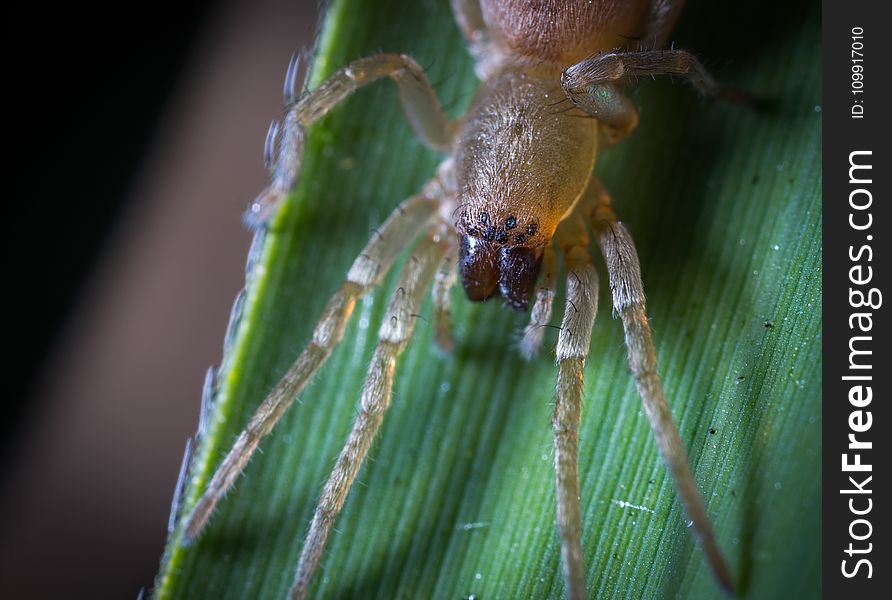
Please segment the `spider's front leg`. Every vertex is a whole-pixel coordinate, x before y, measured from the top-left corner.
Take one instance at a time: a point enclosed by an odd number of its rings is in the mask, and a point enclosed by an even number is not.
[[[295,97],[295,89],[297,62],[293,59],[286,76],[286,112],[280,134],[278,124],[274,123],[268,137],[266,154],[272,173],[272,183],[250,204],[245,220],[252,228],[264,224],[294,185],[298,178],[306,128],[320,119],[361,87],[388,76],[396,83],[405,114],[417,136],[430,148],[445,152],[449,150],[455,127],[446,119],[436,95],[423,70],[413,58],[402,54],[381,54],[356,60],[337,71],[316,88],[299,97]]]
[[[586,599],[585,575],[581,544],[582,530],[578,468],[578,431],[581,417],[583,385],[583,369],[588,356],[592,331],[597,310],[598,279],[589,250],[589,238],[585,223],[578,212],[574,212],[570,217],[561,223],[554,238],[564,254],[567,273],[567,291],[566,306],[558,339],[557,352],[558,375],[554,410],[552,420],[554,438],[557,508],[557,517],[561,541],[561,553],[568,598],[572,600]]]
[[[290,596],[292,600],[304,599],[320,561],[325,544],[335,518],[342,508],[351,487],[391,402],[391,392],[396,361],[411,336],[423,296],[430,288],[438,266],[449,248],[456,248],[457,241],[447,224],[440,222],[428,235],[409,259],[401,275],[379,332],[379,341],[369,366],[354,425],[331,473],[318,503],[299,563]]]
[[[685,449],[668,406],[656,368],[656,356],[645,308],[645,300],[638,257],[631,236],[612,210],[609,196],[594,176],[576,210],[557,230],[555,239],[565,255],[567,270],[567,301],[557,348],[559,371],[553,422],[554,427],[558,522],[561,536],[562,556],[568,597],[574,600],[586,598],[584,565],[582,559],[578,467],[578,430],[581,416],[584,368],[597,306],[598,279],[588,249],[588,236],[582,221],[585,214],[590,220],[607,266],[614,309],[623,322],[630,369],[661,453],[673,478],[677,492],[716,579],[727,592],[734,591],[730,572],[713,533],[712,526],[690,469]]]
[[[327,359],[340,340],[357,299],[369,292],[380,282],[398,256],[434,219],[446,193],[437,178],[427,183],[420,194],[403,202],[389,217],[354,262],[343,285],[328,302],[314,330],[311,342],[259,407],[215,472],[199,500],[185,520],[184,541],[188,543],[200,535],[219,501],[244,469],[262,439],[269,433],[312,377]]]
[[[656,355],[645,307],[645,296],[641,279],[638,255],[630,234],[612,209],[609,195],[594,177],[589,185],[592,193],[586,198],[592,202],[588,207],[592,225],[607,266],[615,314],[622,318],[630,368],[660,451],[674,480],[675,487],[686,513],[701,544],[710,567],[719,584],[729,593],[733,593],[733,582],[729,569],[715,538],[710,520],[692,474],[686,452],[665,397],[661,381],[656,369]]]

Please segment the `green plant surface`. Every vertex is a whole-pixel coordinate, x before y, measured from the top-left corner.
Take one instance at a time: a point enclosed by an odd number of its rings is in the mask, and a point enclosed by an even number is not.
[[[820,6],[815,2],[745,4],[698,1],[688,5],[673,40],[696,51],[721,80],[767,99],[761,111],[705,100],[681,82],[645,81],[632,95],[641,110],[641,125],[631,138],[603,155],[596,167],[638,244],[663,381],[697,480],[743,598],[807,598],[820,596],[821,500],[821,151]],[[458,286],[453,293],[456,349],[447,356],[434,349],[430,301],[425,302],[413,341],[397,367],[392,406],[331,537],[310,595],[328,598],[561,598],[564,593],[556,529],[550,417],[553,402],[555,330],[548,330],[543,355],[526,364],[515,349],[518,334],[529,316],[503,309],[498,303],[470,304]],[[231,330],[206,434],[197,449],[184,497],[186,513],[251,413],[308,342],[316,318],[372,232],[399,201],[419,189],[441,159],[411,136],[392,85],[384,81],[360,92],[310,130],[300,183],[259,244],[239,319]],[[366,367],[400,262],[382,287],[358,304],[342,344],[262,446],[199,540],[184,548],[178,530],[169,539],[154,592],[157,598],[283,598],[289,587],[318,494],[352,423]],[[720,595],[691,533],[655,445],[625,361],[621,324],[612,318],[605,284],[585,377],[585,407],[581,428],[580,467],[584,554],[590,595],[600,598],[715,598]],[[451,115],[461,114],[476,86],[472,65],[445,1],[335,0],[330,6],[317,48],[313,83],[355,58],[381,51],[410,53],[425,67]]]

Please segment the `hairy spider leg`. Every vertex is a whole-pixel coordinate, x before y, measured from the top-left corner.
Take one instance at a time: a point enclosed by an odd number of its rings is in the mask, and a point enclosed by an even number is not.
[[[483,16],[479,0],[450,0],[453,16],[466,41],[468,50],[475,62],[475,70],[478,78],[485,79],[488,71],[491,54],[489,35]]]
[[[341,338],[356,301],[375,287],[385,275],[399,254],[424,230],[433,222],[445,193],[438,178],[434,178],[425,185],[421,193],[402,202],[370,240],[351,266],[345,281],[327,304],[314,330],[311,342],[258,408],[226,456],[217,468],[210,482],[187,518],[183,540],[187,543],[197,538],[206,525],[220,499],[232,486],[247,464],[260,442],[272,429],[315,373],[327,359]]]
[[[405,348],[413,331],[421,301],[431,287],[437,267],[448,249],[457,247],[457,239],[445,223],[439,222],[417,247],[403,269],[379,332],[379,340],[369,366],[353,427],[322,492],[299,561],[293,586],[289,596],[291,600],[302,600],[306,595],[318,565],[334,520],[341,510],[361,465],[390,405],[394,371],[398,357]]]
[[[684,5],[684,0],[652,0],[643,31],[640,37],[636,40],[639,46],[657,48],[665,47],[669,36],[676,23]]]
[[[256,227],[265,223],[296,183],[299,173],[306,128],[324,116],[359,88],[384,77],[390,77],[397,85],[404,112],[416,135],[430,148],[444,152],[449,151],[454,134],[455,124],[448,121],[424,71],[413,58],[402,54],[380,54],[356,60],[336,72],[318,86],[287,106],[283,127],[274,122],[269,134],[265,154],[270,157],[274,154],[271,183],[249,206],[244,219],[249,226]],[[292,60],[286,75],[286,87],[297,77],[292,72],[298,68],[297,61]],[[278,153],[273,151],[278,136]]]
[[[455,20],[463,34],[467,43],[472,45],[482,43],[487,35],[486,28],[479,0],[449,0]]]
[[[550,244],[543,251],[540,279],[534,295],[530,321],[524,330],[520,344],[520,351],[525,360],[531,360],[538,352],[543,342],[545,330],[551,320],[554,299],[556,294],[557,278],[557,266],[555,253],[553,248]]]
[[[695,56],[686,50],[674,49],[659,50],[619,51],[596,54],[565,69],[562,74],[561,83],[565,92],[579,108],[597,117],[599,112],[607,114],[608,119],[613,115],[622,113],[614,108],[623,98],[613,89],[613,84],[636,83],[640,78],[666,75],[683,77],[700,93],[736,103],[751,103],[753,99],[749,95],[736,89],[719,85]]]
[[[583,199],[607,265],[613,296],[614,311],[623,321],[629,364],[652,429],[685,510],[701,543],[714,576],[725,591],[734,591],[729,569],[714,537],[711,524],[691,473],[686,453],[669,409],[656,368],[656,357],[645,309],[645,299],[637,254],[631,236],[612,209],[609,195],[594,176]],[[614,143],[631,132],[637,122],[634,107],[615,85],[643,75],[675,74],[687,77],[698,91],[732,100],[734,93],[719,87],[694,56],[683,50],[648,51],[607,53],[594,56],[565,70],[562,76],[562,87],[576,106],[604,122],[607,140]]]
[[[557,518],[561,544],[561,554],[568,599],[581,600],[586,599],[585,573],[581,544],[582,528],[578,466],[579,427],[581,418],[583,386],[583,371],[589,352],[592,331],[597,311],[598,289],[598,278],[589,249],[589,234],[581,214],[577,209],[559,227],[554,238],[565,256],[566,276],[566,305],[558,338],[556,357],[558,372],[555,400],[552,422],[554,436]]]
[[[451,301],[451,290],[457,280],[458,258],[456,246],[446,253],[436,273],[432,290],[432,294],[434,309],[434,321],[435,337],[437,345],[444,352],[451,352],[454,347],[452,332]]]
[[[598,193],[593,195],[596,199],[590,213],[593,228],[607,267],[615,314],[622,320],[628,354],[628,362],[652,430],[663,458],[672,476],[677,492],[695,533],[701,544],[710,567],[716,579],[727,592],[733,593],[733,582],[729,569],[715,538],[710,520],[692,474],[685,449],[669,408],[657,370],[657,361],[651,331],[645,309],[645,296],[641,279],[639,260],[631,235],[612,209],[609,195],[594,178],[590,185],[597,188]]]
[[[590,338],[596,312],[598,280],[588,249],[588,233],[579,221],[585,213],[589,216],[608,269],[614,310],[623,322],[629,364],[653,432],[686,512],[701,543],[714,576],[726,591],[734,591],[731,575],[714,535],[710,521],[692,475],[685,450],[669,409],[656,368],[656,356],[645,309],[645,299],[638,258],[631,236],[611,208],[609,196],[594,176],[575,210],[558,228],[555,239],[565,256],[567,271],[567,302],[559,336],[557,355],[559,371],[553,419],[557,492],[557,517],[561,540],[561,552],[568,597],[574,600],[586,598],[585,575],[581,546],[581,518],[578,471],[578,430],[581,416],[584,364],[589,352]]]

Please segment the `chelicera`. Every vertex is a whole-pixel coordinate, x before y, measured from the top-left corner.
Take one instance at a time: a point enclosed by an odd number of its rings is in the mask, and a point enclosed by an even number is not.
[[[451,349],[450,290],[458,277],[471,302],[499,298],[510,309],[532,312],[520,345],[524,356],[532,359],[543,343],[543,325],[550,321],[558,280],[556,252],[564,254],[566,299],[556,350],[558,373],[553,418],[558,526],[567,596],[573,599],[586,597],[577,460],[584,369],[597,307],[599,279],[590,253],[593,240],[599,246],[607,267],[614,311],[623,323],[629,364],[651,426],[688,517],[720,587],[733,590],[731,575],[716,541],[658,377],[637,254],[630,234],[613,210],[610,197],[592,173],[598,151],[627,137],[638,125],[636,107],[620,90],[642,75],[673,75],[685,78],[704,94],[725,95],[690,52],[663,48],[684,2],[675,0],[597,1],[452,0],[453,10],[474,58],[481,85],[463,118],[447,120],[422,68],[407,55],[382,54],[354,61],[300,97],[294,60],[286,78],[286,114],[283,124],[272,128],[266,147],[273,180],[248,210],[249,221],[262,224],[291,190],[298,177],[305,130],[360,87],[387,76],[396,83],[407,119],[422,141],[447,155],[435,175],[416,195],[402,202],[371,238],[322,312],[310,343],[247,424],[183,524],[182,535],[187,542],[199,536],[221,498],[234,483],[256,449],[339,342],[357,300],[375,287],[402,252],[420,237],[398,280],[372,357],[353,428],[323,490],[296,571],[290,598],[305,598],[332,527],[388,408],[396,360],[409,341],[422,297],[432,290],[437,341],[444,349]]]

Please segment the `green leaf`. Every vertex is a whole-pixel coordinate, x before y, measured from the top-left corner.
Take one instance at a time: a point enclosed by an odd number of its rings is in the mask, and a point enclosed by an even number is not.
[[[820,15],[818,3],[710,3],[703,0],[688,5],[674,40],[696,51],[720,79],[769,100],[762,111],[702,100],[681,82],[644,82],[632,96],[641,108],[641,127],[631,138],[603,155],[597,168],[638,243],[663,380],[698,482],[739,586],[747,598],[816,597],[820,592],[821,502],[821,214]],[[311,592],[318,597],[348,598],[558,598],[564,593],[555,525],[550,416],[556,370],[549,352],[529,364],[522,362],[514,346],[526,318],[493,304],[472,305],[454,290],[456,351],[447,357],[433,349],[430,301],[397,370],[392,409],[338,521]],[[198,447],[184,498],[184,511],[193,505],[219,460],[254,409],[306,344],[317,316],[376,225],[431,175],[440,158],[413,139],[389,82],[363,90],[311,130],[300,184],[264,238],[218,379],[208,431]],[[392,278],[358,306],[341,346],[266,441],[197,543],[184,548],[178,530],[167,544],[155,592],[158,598],[284,598],[322,484],[349,430]],[[692,537],[654,442],[627,368],[620,324],[612,318],[604,289],[586,377],[580,463],[587,583],[592,597],[718,597],[718,590]],[[411,53],[425,67],[450,113],[461,114],[476,86],[471,63],[445,1],[335,0],[325,21],[313,75],[315,83],[349,60],[380,51]],[[546,345],[553,349],[556,332],[548,331]]]

